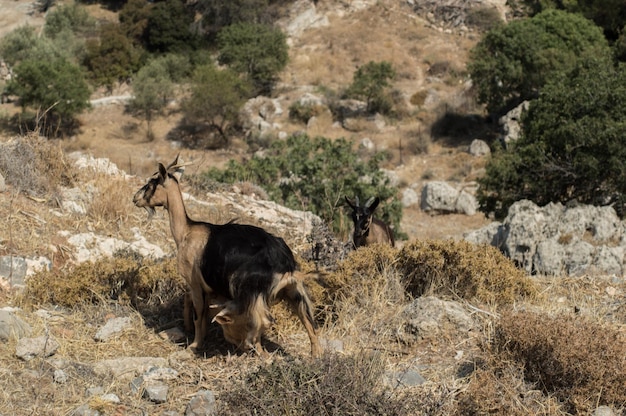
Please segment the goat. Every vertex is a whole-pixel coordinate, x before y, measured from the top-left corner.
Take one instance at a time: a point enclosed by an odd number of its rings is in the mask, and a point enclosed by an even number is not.
[[[360,247],[377,243],[385,243],[394,247],[395,243],[392,229],[383,221],[373,216],[373,214],[380,201],[379,197],[371,197],[362,207],[359,203],[359,198],[356,196],[354,204],[346,195],[345,199],[347,203],[352,209],[352,219],[354,224],[353,239],[353,248],[357,249]]]
[[[283,239],[275,236],[256,226],[239,224],[231,222],[222,225],[196,221],[189,218],[183,200],[177,174],[183,165],[179,164],[178,157],[167,167],[159,163],[157,173],[134,194],[133,201],[136,206],[145,208],[151,217],[159,205],[168,212],[171,231],[177,247],[177,264],[179,272],[188,284],[191,301],[193,307],[194,339],[189,348],[200,349],[204,340],[206,327],[211,316],[222,327],[226,340],[245,350],[255,349],[260,353],[264,352],[260,344],[261,336],[271,323],[268,307],[282,300],[286,300],[293,305],[309,336],[312,356],[319,356],[320,348],[310,300],[296,270],[296,262],[292,252]],[[223,303],[210,304],[217,298]]]

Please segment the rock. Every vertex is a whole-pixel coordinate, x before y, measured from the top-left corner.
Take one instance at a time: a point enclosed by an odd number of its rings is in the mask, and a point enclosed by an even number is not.
[[[402,371],[391,372],[386,375],[387,379],[386,381],[393,390],[399,387],[411,387],[418,386],[423,384],[427,381],[416,369],[410,368]]]
[[[55,370],[53,375],[53,379],[55,383],[62,384],[66,383],[68,378],[66,373],[62,370],[59,369]]]
[[[28,361],[36,357],[43,357],[43,358],[51,356],[56,353],[60,345],[54,338],[43,336],[35,338],[21,338],[18,342],[16,349],[16,354],[21,360]]]
[[[14,256],[0,256],[0,277],[10,280],[12,285],[24,285],[24,279],[27,273],[27,266],[26,259],[22,257]]]
[[[507,144],[518,139],[521,131],[521,122],[520,122],[522,113],[528,109],[529,103],[528,101],[525,101],[499,119],[499,123],[503,131],[503,135],[502,139],[505,144]]]
[[[165,403],[167,400],[168,389],[169,389],[167,385],[163,383],[152,383],[144,386],[143,397],[155,403]]]
[[[105,375],[111,372],[116,378],[127,377],[131,378],[144,373],[153,367],[165,367],[167,364],[167,360],[160,357],[124,357],[116,359],[109,359],[100,361],[94,364],[94,372],[99,375]]]
[[[504,254],[529,273],[537,273],[545,275],[555,275],[563,273],[572,276],[576,276],[592,272],[600,274],[624,275],[624,260],[626,252],[625,225],[619,218],[612,207],[600,207],[581,205],[566,207],[559,203],[551,203],[541,208],[528,199],[517,202],[510,207],[507,217],[500,223],[494,223],[466,235],[465,239],[472,242],[490,244],[499,248]]]
[[[464,191],[459,191],[446,182],[440,181],[433,181],[425,184],[422,190],[421,199],[421,208],[423,211],[437,213],[460,213],[468,215],[474,215],[478,208],[478,203],[473,196]]]
[[[420,200],[419,197],[417,193],[414,189],[410,188],[405,188],[402,192],[402,203],[403,207],[407,208],[418,204]]]
[[[128,317],[122,317],[120,318],[113,318],[108,320],[103,327],[100,328],[96,333],[94,337],[95,340],[101,342],[105,342],[119,334],[125,330],[131,327],[131,319]]]
[[[0,192],[5,192],[7,189],[5,180],[4,176],[0,173]]]
[[[412,302],[406,307],[402,313],[405,319],[405,323],[398,336],[404,342],[410,344],[417,339],[422,339],[426,338],[431,339],[437,338],[442,333],[457,332],[462,334],[466,333],[474,328],[474,322],[471,317],[466,311],[458,302],[442,300],[433,296],[425,296],[417,299]]]
[[[6,342],[13,337],[19,340],[24,337],[30,336],[32,330],[31,329],[30,325],[17,316],[10,312],[5,310],[0,310],[0,341]]]
[[[190,401],[187,406],[185,412],[185,416],[212,416],[216,415],[216,407],[215,396],[213,392],[208,390],[199,390]]]
[[[477,139],[474,139],[471,143],[469,147],[469,153],[474,156],[483,156],[491,154],[491,150],[489,146],[485,141]]]

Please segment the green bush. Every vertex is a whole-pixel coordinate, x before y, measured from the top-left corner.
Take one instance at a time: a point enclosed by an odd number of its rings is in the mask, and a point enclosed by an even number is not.
[[[196,49],[199,44],[199,38],[191,29],[194,19],[194,14],[193,10],[189,8],[180,0],[164,0],[166,1],[156,2],[153,7],[149,9],[149,15],[143,35],[147,51],[158,53],[162,53],[173,52],[178,53],[191,51]]]
[[[218,59],[220,64],[227,65],[235,72],[247,75],[260,93],[269,93],[278,79],[278,73],[284,69],[288,61],[288,46],[286,40],[286,36],[281,30],[268,25],[261,24],[239,23],[224,28],[218,35],[219,54]]]
[[[499,26],[488,32],[478,44],[471,50],[468,65],[468,70],[477,89],[479,102],[486,104],[489,111],[497,115],[524,100],[535,98],[544,84],[559,74],[570,71],[582,56],[610,57],[611,51],[601,29],[582,16],[556,10],[548,10],[528,19],[515,20],[506,25]]]
[[[590,59],[583,62],[572,72],[559,78],[544,87],[538,99],[532,102],[523,120],[522,136],[505,151],[495,152],[486,167],[486,175],[479,180],[478,198],[483,212],[493,212],[499,217],[505,216],[510,205],[521,199],[529,199],[540,205],[555,202],[567,203],[572,200],[587,204],[602,205],[623,200],[626,190],[626,169],[623,162],[626,158],[626,149],[623,145],[623,138],[626,134],[626,72],[624,68],[607,65],[601,60]]]
[[[225,170],[212,169],[205,174],[205,178],[227,183],[233,183],[239,181],[251,181],[264,188],[273,200],[293,209],[305,209],[311,211],[333,226],[334,231],[343,232],[352,226],[346,223],[347,213],[343,211],[344,195],[353,198],[356,194],[363,200],[371,196],[379,196],[383,202],[376,215],[394,226],[398,236],[402,205],[396,198],[397,189],[391,185],[389,179],[378,166],[385,156],[379,152],[366,161],[360,160],[352,148],[352,144],[344,139],[333,140],[322,137],[310,138],[305,134],[290,136],[286,141],[276,140],[261,154],[255,155],[244,163],[239,163],[231,160]]]
[[[377,113],[386,114],[390,113],[392,106],[392,101],[386,93],[386,90],[391,86],[390,82],[396,75],[391,63],[385,61],[379,62],[371,61],[357,69],[353,76],[353,81],[346,91],[345,95],[351,98],[362,99],[367,102],[367,111],[370,113]]]

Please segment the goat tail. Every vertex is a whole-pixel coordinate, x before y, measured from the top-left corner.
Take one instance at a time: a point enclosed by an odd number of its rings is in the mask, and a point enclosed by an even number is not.
[[[309,337],[311,345],[311,353],[313,357],[318,357],[321,353],[321,349],[317,335],[317,325],[314,317],[313,306],[311,300],[301,279],[302,274],[298,272],[290,272],[278,277],[276,284],[271,292],[272,298],[275,301],[282,299],[286,299],[290,305],[295,311],[303,325]],[[297,274],[299,278],[294,275]]]

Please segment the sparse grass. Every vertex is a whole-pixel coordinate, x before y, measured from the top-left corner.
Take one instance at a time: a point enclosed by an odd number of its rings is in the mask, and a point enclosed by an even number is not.
[[[567,411],[575,414],[588,413],[600,405],[608,405],[620,408],[626,407],[626,335],[611,326],[573,314],[551,316],[544,313],[525,311],[505,313],[500,320],[494,341],[496,354],[507,355],[520,364],[524,370],[524,379],[535,384],[538,389],[549,395],[553,395],[563,403]]]
[[[291,360],[275,362],[252,371],[221,397],[223,401],[218,413],[224,415],[318,415],[324,414],[339,415],[414,415],[421,402],[414,396],[387,388],[382,388],[381,379],[385,371],[385,359],[380,353],[358,353],[350,356],[343,356],[338,354],[328,355],[312,363]]]
[[[57,193],[59,185],[70,186],[76,179],[76,172],[71,164],[67,162],[64,154],[57,142],[46,139],[34,133],[29,135],[17,137],[10,141],[0,144],[0,171],[8,183],[16,189],[28,195],[39,197],[49,197]]]

